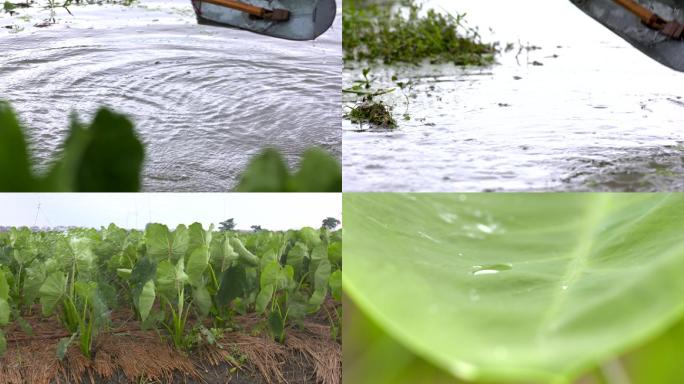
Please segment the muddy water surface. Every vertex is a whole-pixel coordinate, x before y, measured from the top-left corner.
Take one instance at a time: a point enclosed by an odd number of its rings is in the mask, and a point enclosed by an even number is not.
[[[498,57],[499,64],[487,68],[463,69],[450,65],[414,67],[374,67],[381,85],[392,86],[391,75],[398,74],[400,80],[413,80],[415,84],[409,108],[411,121],[399,121],[400,128],[394,131],[360,131],[348,121],[344,121],[344,186],[346,191],[523,191],[618,190],[623,191],[684,190],[684,74],[675,72],[651,60],[575,8],[569,1],[527,0],[511,2],[496,0],[439,0],[427,2],[429,6],[453,13],[467,12],[470,25],[479,27],[485,40],[536,46],[542,49],[521,51],[517,48]],[[400,93],[387,98],[400,118],[406,106]],[[343,81],[348,84],[357,78],[359,71],[345,68]]]
[[[312,146],[319,146],[341,158],[340,106],[341,20],[337,20],[332,29],[314,42],[291,42],[237,30],[197,25],[189,0],[143,1],[128,7],[109,4],[70,7],[73,17],[60,8],[55,14],[56,24],[43,28],[33,27],[50,16],[50,12],[40,7],[19,11],[19,15],[0,14],[0,31],[0,98],[11,102],[28,131],[39,168],[45,168],[66,135],[70,112],[76,112],[87,121],[99,105],[108,105],[132,118],[147,147],[147,158],[144,173],[144,188],[149,191],[226,191],[232,188],[250,158],[267,146],[278,147],[294,167],[303,151]]]

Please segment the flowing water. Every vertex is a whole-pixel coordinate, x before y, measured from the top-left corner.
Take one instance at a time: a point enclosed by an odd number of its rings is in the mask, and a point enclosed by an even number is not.
[[[70,112],[77,112],[83,121],[88,121],[99,106],[106,105],[131,117],[146,145],[146,161],[143,184],[146,191],[226,191],[231,189],[250,158],[267,146],[278,148],[294,167],[304,150],[317,145],[341,159],[340,103],[341,65],[341,17],[337,19],[332,29],[313,42],[291,42],[233,29],[197,25],[189,0],[143,0],[131,6],[100,4],[70,7],[71,15],[61,8],[55,12],[56,24],[42,28],[34,27],[51,15],[45,8],[19,9],[19,15],[0,14],[0,50],[0,98],[9,101],[27,128],[38,169],[45,169],[65,138]]]
[[[615,190],[623,191],[684,190],[684,75],[671,70],[648,58],[578,10],[568,0],[431,0],[426,5],[454,14],[466,12],[469,25],[478,27],[486,42],[516,43],[516,48],[499,56],[497,65],[484,68],[464,69],[450,65],[411,67],[373,67],[380,86],[392,87],[391,76],[397,74],[400,80],[415,82],[408,108],[410,122],[399,119],[406,107],[404,95],[396,92],[384,100],[394,105],[400,128],[394,131],[360,130],[348,121],[343,122],[344,186],[346,191],[518,191]],[[344,68],[343,82],[347,85],[358,78],[360,69]],[[520,45],[542,48],[519,50]]]

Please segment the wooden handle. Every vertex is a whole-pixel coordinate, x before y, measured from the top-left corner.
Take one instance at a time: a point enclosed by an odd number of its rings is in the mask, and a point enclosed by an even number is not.
[[[265,17],[266,9],[248,4],[239,1],[233,0],[203,0],[203,2],[224,6],[233,9],[241,11],[259,17]]]
[[[665,22],[661,17],[648,9],[632,0],[614,0],[614,1],[639,17],[642,21],[645,24],[651,28],[656,29],[660,29],[664,26]]]

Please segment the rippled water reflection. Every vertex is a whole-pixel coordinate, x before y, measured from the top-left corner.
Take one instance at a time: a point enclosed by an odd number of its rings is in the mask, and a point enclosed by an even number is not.
[[[376,68],[374,72],[385,85],[391,85],[390,77],[396,73],[400,80],[415,80],[414,93],[418,96],[410,102],[411,121],[399,121],[400,129],[392,132],[359,131],[350,122],[344,121],[344,186],[346,191],[436,191],[659,190],[684,190],[684,74],[674,72],[649,59],[576,9],[567,1],[527,0],[508,2],[497,0],[433,0],[429,5],[452,12],[467,12],[471,25],[479,26],[486,41],[518,42],[542,47],[538,50],[519,52],[514,50],[499,57],[499,65],[478,69],[461,69],[451,65],[401,68]],[[343,77],[346,85],[355,79],[359,71],[346,68]],[[391,99],[400,115],[405,107],[400,94]]]
[[[46,15],[45,11],[33,10],[33,19],[27,22],[0,15],[0,26],[16,23],[27,27],[18,33],[6,28],[0,32],[0,98],[9,100],[29,129],[34,155],[44,169],[65,136],[70,112],[75,111],[86,121],[99,105],[105,104],[132,117],[147,146],[147,159],[144,174],[144,188],[149,191],[225,191],[231,189],[250,158],[267,146],[278,147],[294,166],[303,150],[317,145],[341,157],[340,107],[341,19],[337,20],[332,29],[314,42],[291,42],[237,30],[196,25],[189,0],[143,1],[137,6],[94,5],[71,8],[73,18],[63,11],[57,13],[57,24],[43,29],[29,27]]]

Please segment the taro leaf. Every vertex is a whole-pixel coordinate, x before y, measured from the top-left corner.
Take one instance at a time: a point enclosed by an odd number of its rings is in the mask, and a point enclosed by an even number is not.
[[[0,176],[0,191],[7,192],[16,192],[33,191],[37,189],[31,171],[31,162],[27,149],[27,145],[21,128],[12,110],[7,103],[0,101]]]
[[[541,194],[450,195],[352,194],[344,196],[346,270],[343,275],[344,289],[367,314],[393,336],[422,357],[461,378],[488,381],[534,382],[569,381],[593,366],[657,335],[684,314],[684,194]]]
[[[170,252],[171,260],[174,262],[184,257],[188,249],[189,245],[189,232],[186,226],[181,224],[177,226],[177,227],[173,233],[173,239],[172,243],[170,247]]]
[[[260,154],[252,159],[250,163],[242,175],[239,183],[235,190],[237,192],[286,192],[288,180],[290,176],[284,160],[277,150],[273,149],[266,149]]]
[[[306,316],[308,307],[308,299],[303,291],[293,291],[288,294],[286,298],[287,300],[287,320],[295,323],[303,327],[304,327],[303,322]]]
[[[274,311],[270,313],[268,319],[268,323],[269,329],[274,338],[280,342],[282,342],[284,338],[284,320],[278,311]]]
[[[299,171],[291,178],[290,185],[290,190],[296,192],[342,192],[342,171],[339,162],[325,151],[315,148],[313,148],[306,151],[302,158]]]
[[[5,354],[7,347],[6,339],[4,334],[2,330],[0,330],[0,357],[1,357]]]
[[[9,304],[6,299],[2,298],[0,298],[0,326],[3,326],[8,324],[10,319],[11,308],[10,308]]]
[[[156,292],[155,288],[154,279],[157,273],[157,265],[149,256],[145,256],[136,263],[130,274],[131,294],[135,301],[136,306],[143,322],[147,317],[154,301]]]
[[[168,260],[162,260],[157,266],[156,274],[155,278],[157,291],[168,299],[174,298],[177,293],[175,288],[176,274],[176,270],[175,266],[171,264]],[[178,262],[182,265],[182,260]]]
[[[195,222],[189,226],[188,231],[188,250],[191,252],[195,250],[196,248],[204,246],[209,246],[211,242],[211,228],[207,231],[203,230],[202,224]]]
[[[69,241],[69,245],[72,251],[77,264],[78,271],[81,278],[90,278],[94,272],[92,267],[95,267],[95,257],[92,251],[92,240],[85,238],[71,238]]]
[[[59,303],[66,293],[66,276],[61,272],[57,271],[49,275],[39,290],[40,300],[42,307],[43,316],[48,316],[52,314],[56,305]]]
[[[29,322],[22,317],[20,316],[16,318],[16,321],[22,331],[26,334],[30,336],[34,335],[33,329]]]
[[[255,267],[259,265],[259,258],[246,249],[241,240],[235,237],[231,237],[230,240],[231,245],[233,248],[239,255],[239,259],[243,262],[248,266]]]
[[[271,285],[279,289],[284,289],[288,287],[289,282],[292,278],[291,273],[292,275],[291,269],[287,269],[282,267],[278,262],[272,262],[265,266],[261,273],[260,280],[260,285],[262,288]]]
[[[149,280],[144,285],[138,297],[137,305],[142,321],[145,322],[150,312],[155,300],[155,287],[154,280]]]
[[[342,270],[337,270],[331,274],[329,279],[329,283],[331,294],[334,300],[341,301],[342,295]]]
[[[256,312],[260,314],[264,312],[270,302],[273,295],[275,291],[275,288],[273,284],[262,287],[257,296],[255,306]]]
[[[310,248],[314,248],[316,246],[321,243],[320,232],[314,228],[308,227],[303,227],[299,232],[299,236],[304,243]]]
[[[57,346],[56,353],[57,358],[61,361],[63,360],[65,356],[69,346],[71,344],[78,334],[79,333],[74,333],[71,337],[67,338],[63,338],[59,341]]]
[[[332,263],[339,266],[342,264],[342,242],[334,242],[329,245],[328,250],[328,257],[331,263]]]
[[[198,287],[194,287],[192,291],[194,302],[202,316],[207,316],[211,308],[212,302],[211,297],[206,287],[202,286]]]
[[[260,268],[262,269],[267,265],[273,262],[279,263],[278,257],[273,249],[269,249],[269,250],[262,254],[261,258],[260,259]]]
[[[78,161],[75,168],[76,184],[75,189],[84,192],[123,192],[127,191],[132,192],[140,190],[140,178],[144,156],[144,148],[137,136],[131,122],[122,115],[114,113],[105,108],[101,108],[97,113],[91,125],[87,131],[88,137],[84,146],[77,147],[72,145],[71,137],[66,140],[65,152],[79,152]]]
[[[168,258],[171,256],[172,240],[167,226],[161,224],[151,223],[146,226],[145,231],[145,242],[147,249],[147,255],[157,260]]]
[[[302,271],[305,258],[308,258],[308,252],[307,248],[305,244],[301,242],[297,242],[293,248],[288,252],[286,262],[287,264],[292,266],[297,271]]]
[[[302,156],[298,171],[292,177],[288,170],[286,162],[276,149],[267,149],[257,156],[253,158],[247,168],[242,175],[239,183],[235,190],[239,192],[340,192],[342,188],[342,172],[339,162],[333,157],[321,149],[312,148],[306,151]]]
[[[206,246],[202,246],[195,249],[191,254],[187,262],[186,271],[188,278],[188,282],[195,287],[199,287],[204,286],[203,275],[208,265],[209,259],[209,252]],[[178,262],[182,264],[182,261]]]
[[[677,383],[684,375],[684,365],[680,363],[684,357],[684,350],[681,345],[684,345],[684,319],[680,319],[678,323],[663,334],[647,343],[642,345],[622,359],[616,361],[610,364],[618,364],[622,363],[622,368],[628,375],[630,383],[637,384],[666,383]],[[614,367],[608,366],[607,368],[616,368]]]
[[[219,307],[224,307],[228,305],[236,298],[243,296],[246,291],[246,276],[245,269],[240,266],[234,266],[224,271],[221,277],[220,284],[216,297],[216,302]]]
[[[324,301],[328,291],[328,281],[331,275],[331,267],[330,263],[327,259],[323,259],[319,264],[314,274],[314,291],[309,300],[309,312],[312,313],[317,312],[320,308],[320,306]]]
[[[8,300],[9,299],[9,295],[10,289],[4,271],[0,270],[0,299]]]

